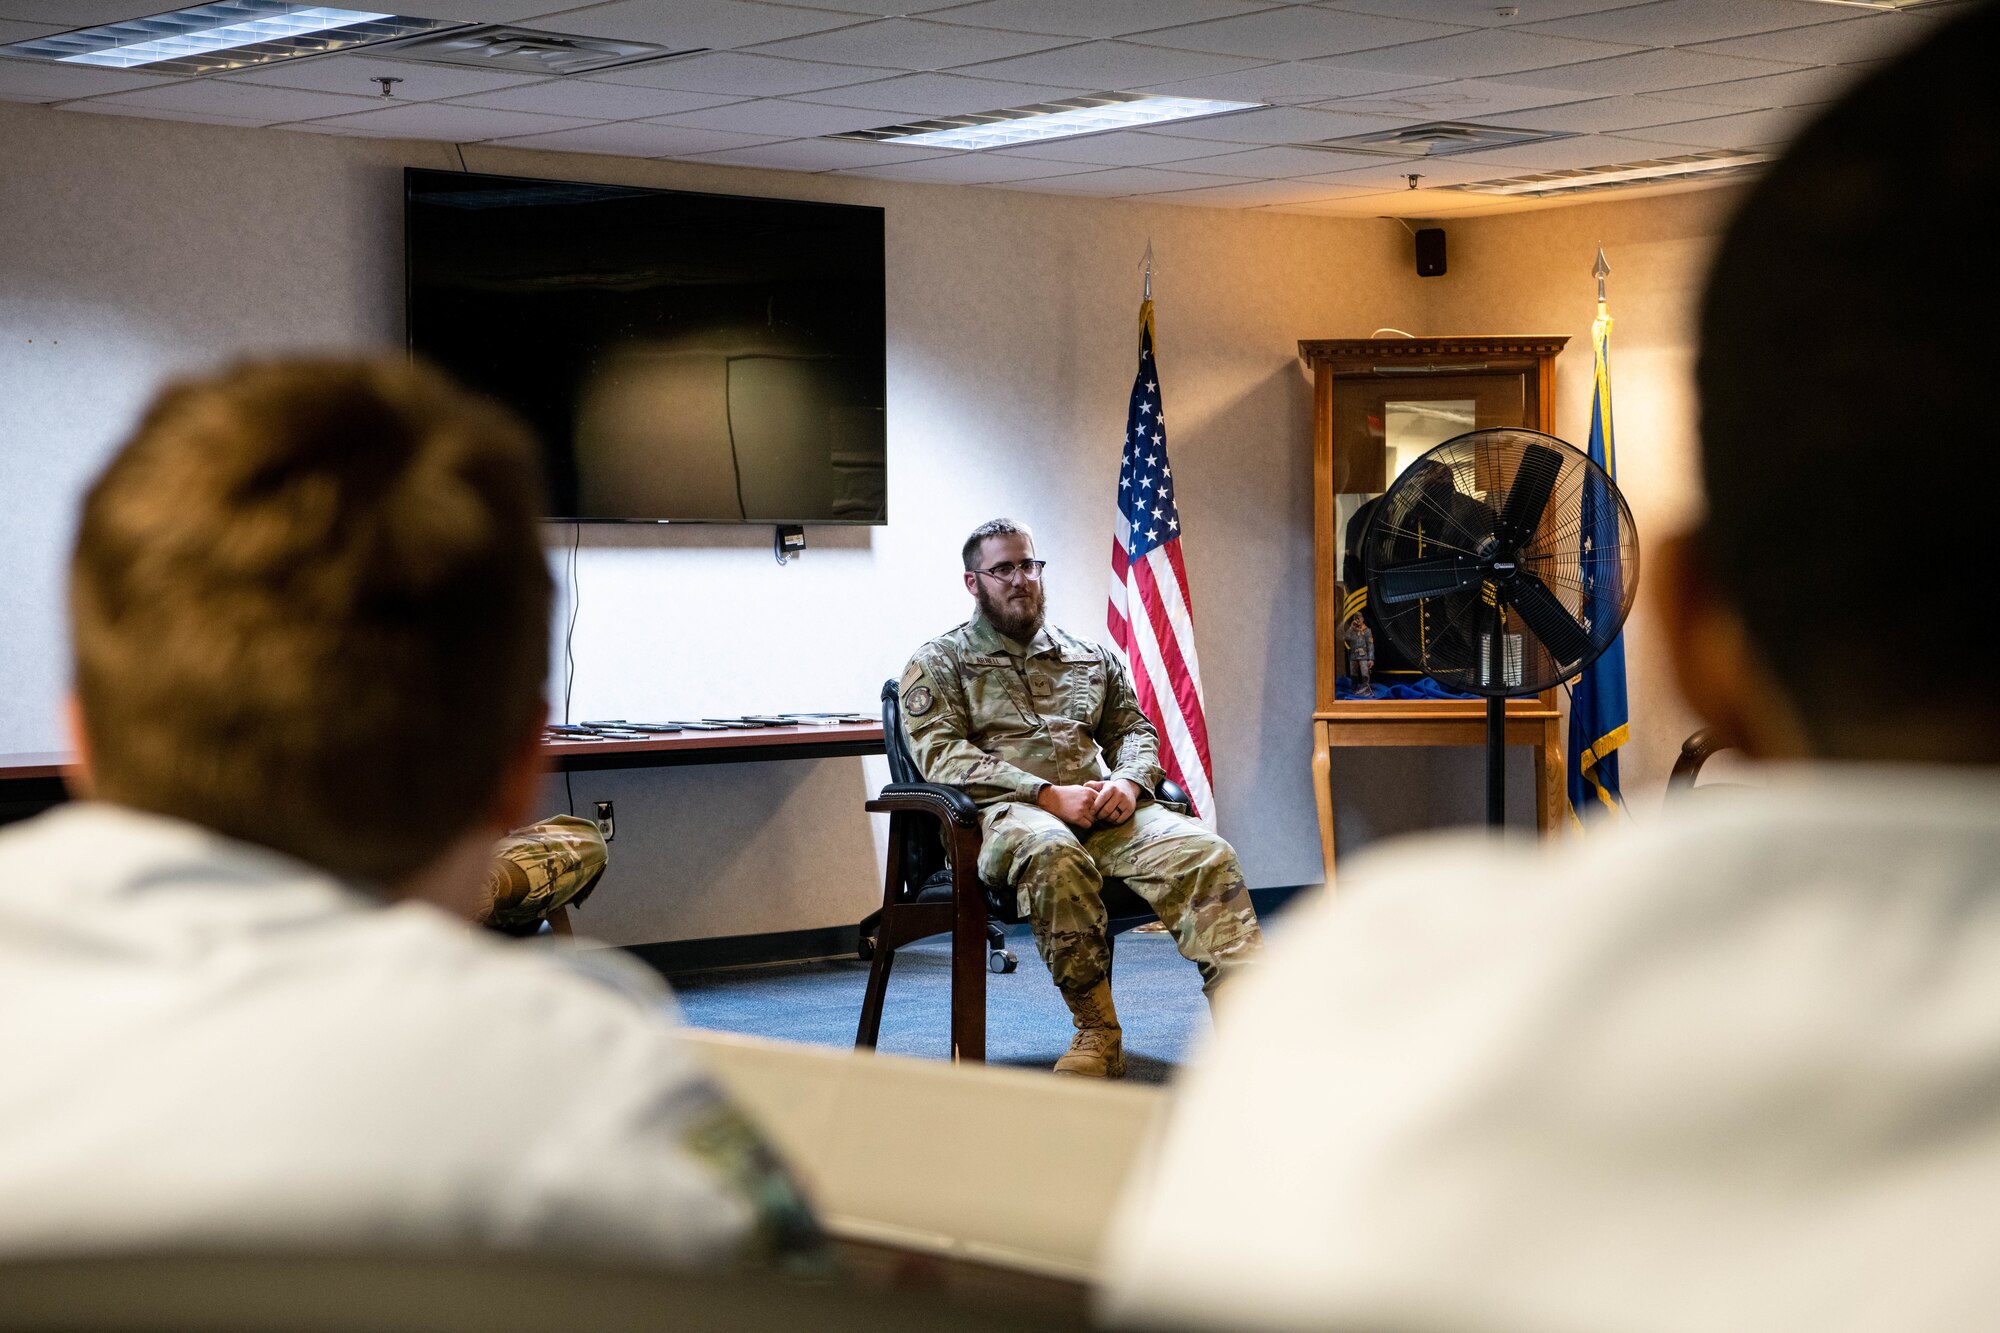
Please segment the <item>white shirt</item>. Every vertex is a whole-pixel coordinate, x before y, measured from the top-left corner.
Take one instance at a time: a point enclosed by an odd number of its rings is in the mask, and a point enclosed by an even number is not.
[[[689,1149],[692,1135],[730,1128],[733,1116],[668,1023],[664,989],[609,972],[593,980],[543,951],[489,938],[425,904],[383,903],[290,858],[182,823],[101,804],[74,804],[0,832],[0,1257],[153,1246],[561,1247],[563,1251],[697,1264],[729,1258],[753,1226],[756,1210],[720,1167]]]
[[[1407,845],[1358,862],[1338,893],[1280,918],[1265,968],[1226,997],[1216,1038],[1187,1074],[1165,1146],[1125,1198],[1108,1262],[1106,1310],[1121,1321],[1231,1327],[1567,1333],[1982,1330],[2000,1325],[2000,776],[1991,770],[1825,768],[1775,774],[1769,789],[1694,800],[1636,827],[1536,849],[1501,850],[1480,837]]]

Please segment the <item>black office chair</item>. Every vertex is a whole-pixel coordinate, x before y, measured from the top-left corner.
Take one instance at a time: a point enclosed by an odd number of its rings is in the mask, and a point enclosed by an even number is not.
[[[1697,778],[1706,762],[1719,751],[1732,748],[1716,730],[1705,728],[1693,732],[1685,741],[1668,778],[1667,796],[1670,800],[1684,798],[1697,792]],[[1726,783],[1705,783],[1698,789],[1708,795],[1735,790],[1746,790],[1746,784]]]
[[[977,870],[983,836],[978,807],[960,788],[924,781],[910,753],[901,725],[898,681],[890,679],[882,690],[884,740],[892,780],[865,809],[890,816],[883,906],[860,923],[858,955],[872,963],[857,1031],[856,1047],[876,1046],[889,976],[897,949],[925,937],[951,933],[951,1050],[957,1060],[984,1061],[986,974],[1013,972],[1016,958],[1006,949],[1003,925],[1024,921],[1011,888],[982,883]],[[1103,894],[1108,920],[1107,937],[1155,918],[1154,910],[1120,879],[1106,879]],[[1187,794],[1170,780],[1163,780],[1156,795],[1162,802],[1186,806]]]

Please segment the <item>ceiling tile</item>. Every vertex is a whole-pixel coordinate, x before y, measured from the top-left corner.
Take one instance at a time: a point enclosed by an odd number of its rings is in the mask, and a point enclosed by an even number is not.
[[[233,117],[102,102],[91,101],[71,104],[62,109],[97,114],[106,114],[190,123],[226,126],[240,128],[263,128],[262,122],[255,120],[241,120]]]
[[[586,123],[574,118],[505,111],[437,103],[415,103],[334,118],[324,122],[339,131],[403,138],[437,139],[468,143],[578,127]]]
[[[163,12],[162,6],[155,0],[0,0],[0,18],[24,22],[54,24],[64,31],[122,21]]]
[[[59,25],[24,22],[0,18],[0,45],[29,40],[63,31]]]
[[[1745,149],[1762,148],[1788,141],[1826,109],[1822,106],[1800,106],[1754,111],[1629,131],[1628,137],[1660,144],[1715,149]]]
[[[1285,146],[1268,146],[1230,153],[1225,155],[1181,164],[1181,169],[1214,172],[1250,177],[1286,178],[1319,177],[1350,161],[1350,154],[1334,155],[1322,150]]]
[[[1257,62],[1250,59],[1207,53],[1176,51],[1118,41],[1097,41],[970,67],[958,72],[977,76],[1088,87],[1095,91],[1118,91],[1176,80],[1196,78],[1249,67]]]
[[[1273,180],[1214,186],[1158,193],[1148,196],[1150,202],[1175,203],[1214,207],[1257,208],[1283,204],[1297,204],[1356,197],[1375,193],[1373,189],[1345,187],[1316,182]]]
[[[282,62],[227,77],[234,81],[366,96],[380,93],[375,78],[394,77],[402,81],[393,87],[397,99],[418,101],[485,92],[504,87],[534,82],[539,76],[527,73],[460,68],[364,55],[339,54]]]
[[[1767,61],[1754,61],[1677,49],[1659,49],[1553,68],[1493,76],[1496,80],[1603,95],[1651,93],[1783,72],[1798,65],[1786,66]]]
[[[47,102],[63,101],[159,85],[171,81],[160,76],[7,58],[0,60],[0,100]]]
[[[626,120],[661,116],[725,104],[737,100],[719,95],[691,93],[599,82],[572,76],[457,99],[455,104],[607,120]]]
[[[1695,49],[1713,54],[1816,64],[1841,64],[1885,58],[1934,32],[1936,20],[1920,14],[1885,13],[1851,18],[1806,28],[1705,43]]]
[[[1568,89],[1543,88],[1528,84],[1516,84],[1485,80],[1439,81],[1404,90],[1319,104],[1322,109],[1429,119],[1487,119],[1524,109],[1587,100],[1587,95]]]
[[[531,26],[557,32],[650,42],[682,50],[698,48],[721,50],[823,31],[855,23],[855,16],[823,11],[735,0],[675,0],[665,5],[656,0],[615,0],[609,3],[545,14]]]
[[[1765,108],[1804,105],[1834,100],[1875,67],[1874,63],[1823,66],[1754,78],[1665,91],[1660,97],[1715,106]]]
[[[1719,108],[1690,102],[1635,95],[1627,97],[1593,99],[1555,106],[1523,110],[1508,114],[1506,123],[1513,127],[1573,133],[1607,133],[1693,120],[1717,115]]]
[[[1009,32],[908,19],[888,19],[762,46],[760,53],[798,59],[932,71],[1051,49],[1072,43],[1064,37]]]
[[[1090,90],[1086,88],[1010,83],[928,72],[801,95],[797,100],[899,113],[912,116],[935,116],[982,112],[1077,96]]]
[[[682,91],[714,93],[738,97],[779,96],[828,89],[887,77],[901,71],[795,61],[739,52],[715,52],[603,71],[592,76],[595,81],[665,88]]]
[[[769,135],[775,139],[830,135],[883,126],[889,113],[778,99],[764,99],[662,117],[662,123]]]
[[[1419,178],[1419,193],[1444,185],[1457,184],[1519,173],[1517,169],[1470,162],[1462,158],[1413,159],[1397,160],[1351,154],[1321,154],[1322,158],[1330,164],[1327,170],[1310,178],[1317,181],[1374,189],[1408,190],[1408,176],[1415,173]]]
[[[797,171],[822,171],[876,164],[885,165],[944,155],[939,150],[898,147],[883,143],[868,143],[818,139],[797,139],[789,142],[700,154],[688,159],[702,162]]]
[[[1480,78],[1510,72],[1600,59],[1637,48],[1538,35],[1497,28],[1468,31],[1460,34],[1376,50],[1345,54],[1328,63],[1354,68],[1400,72],[1446,78]]]
[[[962,0],[801,0],[805,7],[835,11],[867,17],[897,17],[949,8],[962,2]]]
[[[1532,24],[1531,31],[1561,36],[1653,46],[1673,46],[1833,22],[1845,17],[1841,8],[1797,0],[1656,0],[1652,3],[1602,13],[1557,19]]]
[[[1249,178],[1233,177],[1156,167],[1130,167],[1109,169],[1080,175],[1059,177],[1035,183],[1035,188],[1049,192],[1112,196],[1153,193],[1232,183],[1246,183]]]
[[[901,180],[976,185],[1039,179],[1095,171],[1096,167],[1084,164],[1035,160],[994,152],[958,154],[897,165],[875,165],[846,169],[839,174]]]
[[[1296,5],[1264,12],[1135,34],[1129,39],[1151,45],[1280,60],[1306,59],[1445,36],[1464,31],[1464,26],[1417,22],[1374,15],[1356,14]]]
[[[226,117],[236,121],[266,125],[369,110],[381,103],[379,99],[237,83],[213,79],[197,79],[110,95],[94,100],[166,111],[184,111]]]
[[[1164,136],[1129,130],[1026,145],[1009,151],[1040,159],[1104,166],[1133,166],[1186,161],[1242,151],[1240,144]]]
[[[1257,102],[1277,105],[1314,103],[1332,99],[1421,86],[1436,81],[1406,74],[1349,69],[1318,62],[1289,62],[1264,65],[1236,72],[1146,86],[1142,91],[1161,95]]]
[[[731,147],[749,147],[768,140],[753,135],[689,129],[646,122],[625,121],[508,138],[496,141],[504,146],[608,154],[646,158],[676,156]]]
[[[1515,4],[1504,6],[1485,0],[1319,0],[1327,8],[1473,26],[1510,27],[1549,19],[1651,3],[1651,0],[1521,0]],[[1502,12],[1507,7],[1519,12],[1508,18]]]
[[[1172,137],[1242,143],[1247,145],[1304,143],[1387,129],[1417,121],[1419,117],[1388,117],[1303,108],[1285,107],[1244,111],[1157,127],[1151,133]]]
[[[933,15],[940,21],[1015,31],[1078,37],[1104,38],[1271,8],[1271,0],[1087,0],[984,0]]]
[[[552,9],[567,7],[558,0],[396,0],[394,12],[401,15],[456,20],[467,23],[516,23],[548,14]]]

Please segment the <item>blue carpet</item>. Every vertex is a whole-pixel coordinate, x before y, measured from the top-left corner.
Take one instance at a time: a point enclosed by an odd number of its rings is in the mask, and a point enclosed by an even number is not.
[[[868,970],[865,963],[844,960],[685,975],[672,982],[690,1026],[837,1047],[852,1047]],[[1112,989],[1124,1032],[1129,1078],[1154,1084],[1166,1081],[1186,1056],[1193,1037],[1207,1029],[1209,1017],[1196,968],[1180,956],[1168,935],[1126,932],[1116,938]],[[1014,927],[1007,944],[1020,960],[1016,973],[988,976],[988,1062],[1046,1070],[1066,1050],[1073,1026],[1025,927]],[[878,1049],[895,1054],[943,1059],[949,1056],[949,937],[939,936],[900,949],[888,986]]]

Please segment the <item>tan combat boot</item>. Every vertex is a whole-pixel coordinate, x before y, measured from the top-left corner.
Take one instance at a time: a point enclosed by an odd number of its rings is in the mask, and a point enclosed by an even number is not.
[[[1122,1048],[1122,1032],[1116,1015],[1109,979],[1101,979],[1091,989],[1079,992],[1059,991],[1071,1010],[1077,1031],[1068,1050],[1054,1065],[1055,1074],[1101,1078],[1122,1078],[1127,1070]]]

